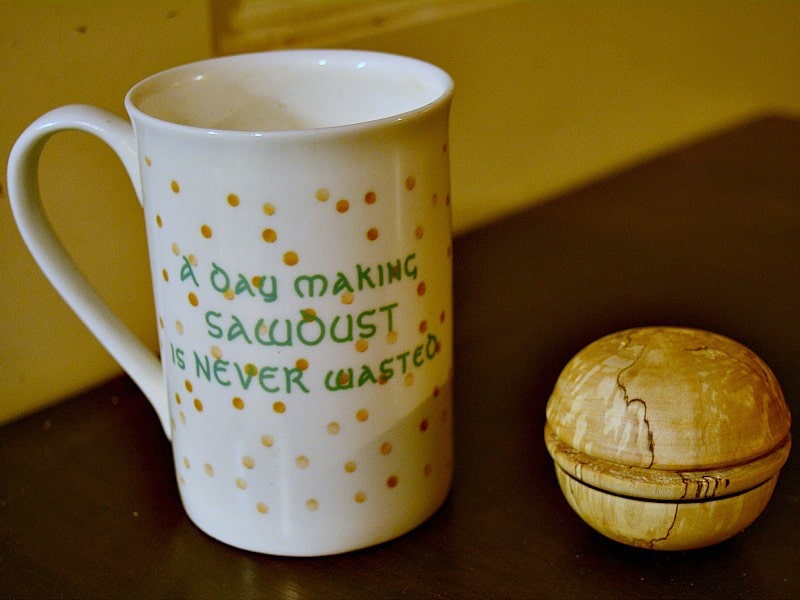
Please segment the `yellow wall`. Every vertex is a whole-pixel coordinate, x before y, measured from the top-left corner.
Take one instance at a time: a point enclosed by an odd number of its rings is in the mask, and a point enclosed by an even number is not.
[[[516,3],[413,28],[358,37],[341,44],[409,54],[438,63],[453,74],[457,88],[452,128],[454,225],[460,232],[697,136],[765,111],[800,115],[800,2],[689,1],[563,2],[553,1]],[[0,274],[3,292],[0,302],[0,423],[116,375],[118,368],[50,288],[27,253],[13,225],[5,196],[5,162],[15,137],[34,118],[51,107],[70,102],[89,102],[122,114],[122,97],[129,86],[149,73],[210,55],[213,35],[207,1],[25,1],[0,3],[0,65],[4,77],[0,92]],[[101,292],[153,348],[156,342],[140,210],[122,170],[111,152],[94,139],[78,133],[58,136],[44,152],[42,183],[48,209],[68,248]]]

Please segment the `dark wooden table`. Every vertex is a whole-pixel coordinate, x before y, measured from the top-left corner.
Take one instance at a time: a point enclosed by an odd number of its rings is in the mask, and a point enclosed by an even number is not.
[[[456,288],[456,481],[448,502],[432,519],[399,540],[353,554],[315,559],[289,559],[258,555],[229,548],[197,531],[181,510],[168,445],[143,395],[125,378],[0,429],[0,597],[125,598],[209,597],[324,598],[612,598],[623,597],[800,598],[800,452],[790,455],[770,505],[752,526],[733,539],[708,549],[673,554],[639,550],[610,542],[584,525],[562,498],[542,438],[545,402],[562,365],[581,347],[601,335],[633,325],[674,324],[712,329],[748,345],[774,368],[794,414],[800,416],[800,122],[775,117],[756,120],[462,236],[455,242]]]

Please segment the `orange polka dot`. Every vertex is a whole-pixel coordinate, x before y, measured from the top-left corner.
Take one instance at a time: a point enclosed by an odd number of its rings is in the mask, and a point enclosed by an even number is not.
[[[350,379],[349,374],[343,371],[341,371],[338,376],[338,382],[340,386],[344,386],[347,385]]]
[[[222,351],[220,347],[215,345],[214,344],[211,348],[211,354],[215,359],[219,359],[222,358]]]
[[[196,256],[194,254],[190,254],[188,257],[189,262],[191,265],[196,267],[198,263]]]
[[[301,358],[296,361],[295,366],[302,371],[308,370],[309,364],[308,360],[304,358]]]
[[[288,266],[293,266],[297,265],[299,261],[299,257],[296,252],[290,251],[285,253],[283,259],[284,263]]]
[[[317,314],[315,309],[311,308],[301,309],[301,316],[304,322],[311,322],[315,319]]]
[[[277,234],[275,230],[267,228],[263,230],[262,235],[263,240],[268,243],[274,243],[277,239]]]
[[[379,236],[379,232],[378,229],[373,227],[374,228],[371,228],[367,231],[366,236],[369,241],[373,241],[377,240]]]
[[[274,443],[274,439],[273,436],[264,434],[266,435],[262,435],[260,440],[262,445],[266,447],[272,447]]]
[[[266,504],[262,502],[257,502],[256,507],[257,511],[262,514],[266,514],[268,512],[268,508]]]
[[[313,499],[308,499],[306,502],[306,506],[307,510],[312,511],[312,512],[317,511],[319,507],[319,503],[317,500],[312,498]]]
[[[416,181],[415,176],[411,175],[406,178],[405,183],[405,188],[409,191],[413,190],[416,185]]]
[[[450,193],[447,193],[445,198],[445,202],[446,206],[450,206],[451,202],[451,197]]]
[[[387,335],[387,341],[389,344],[393,344],[397,341],[398,337],[398,335],[397,331],[390,331]]]
[[[377,199],[376,194],[374,191],[369,191],[364,195],[364,200],[366,204],[371,205],[375,203]]]
[[[414,380],[414,376],[413,373],[407,373],[405,377],[404,384],[408,387],[412,385]]]
[[[345,199],[341,199],[336,203],[336,208],[337,212],[342,213],[346,213],[349,209],[349,201]]]
[[[250,456],[247,455],[243,457],[241,461],[243,466],[248,469],[252,469],[255,467],[255,463],[254,459]]]
[[[280,401],[276,401],[278,402],[273,403],[273,411],[278,414],[283,414],[286,410],[286,404]]]
[[[252,376],[256,376],[258,373],[258,368],[252,363],[247,363],[244,368],[245,373],[248,375]]]
[[[238,489],[244,490],[247,488],[248,484],[246,480],[242,478],[237,478],[236,481],[236,485]]]
[[[341,301],[342,303],[347,305],[351,304],[354,300],[354,296],[353,292],[344,292],[341,297]]]
[[[391,475],[387,480],[386,485],[387,483],[387,487],[392,488],[396,487],[398,485],[399,481],[398,477],[395,475]]]
[[[369,345],[367,340],[365,339],[360,339],[356,341],[355,346],[356,351],[362,353],[366,351],[368,349]]]
[[[156,215],[156,223],[159,228],[162,228],[163,226],[163,221],[161,216],[160,215]]]
[[[243,410],[245,405],[243,400],[239,397],[234,397],[232,400],[232,404],[235,409],[239,410]]]
[[[424,234],[424,229],[422,225],[419,225],[415,230],[415,238],[419,240],[420,238],[421,240]]]
[[[205,464],[204,465],[204,470],[206,474],[210,477],[214,475],[214,471],[213,466],[207,463]]]
[[[180,249],[178,245],[178,244],[173,242],[171,245],[171,249],[174,255],[178,256],[180,253]]]
[[[232,193],[227,196],[227,200],[228,204],[232,207],[238,207],[240,203],[240,198],[235,194]]]
[[[354,501],[357,503],[361,503],[365,502],[366,498],[366,494],[362,491],[358,491],[354,496]]]
[[[188,380],[186,380],[184,384],[185,387],[188,392],[192,392],[193,391],[193,387],[192,383]]]
[[[390,454],[393,448],[392,444],[389,442],[385,442],[381,445],[380,450],[381,455],[386,455]]]
[[[426,290],[426,285],[424,281],[418,284],[417,289],[417,294],[421,296],[425,294]]]
[[[195,398],[193,403],[195,408],[198,412],[202,412],[203,410],[203,405],[202,401],[198,398]]]
[[[349,461],[345,463],[344,468],[345,472],[350,473],[352,473],[356,471],[357,466],[355,462],[353,461]]]
[[[170,184],[172,192],[176,193],[176,194],[180,192],[180,186],[178,182],[174,180],[172,180]]]
[[[365,422],[369,417],[369,411],[363,408],[359,409],[356,413],[356,419],[360,422]]]
[[[166,269],[163,269],[162,272],[162,276],[165,282],[168,282],[169,280],[169,275]]]
[[[442,310],[439,317],[440,323],[444,323],[444,322],[446,318],[446,312],[443,310]]]
[[[325,188],[321,188],[316,191],[316,192],[315,196],[317,200],[323,202],[327,201],[330,197],[330,195],[329,191]]]
[[[301,455],[295,458],[295,463],[298,469],[307,469],[310,465],[310,460],[305,455]]]
[[[335,435],[339,433],[340,431],[340,424],[337,422],[332,422],[328,424],[326,428],[327,432],[331,435]]]
[[[235,295],[235,294],[233,290],[229,288],[223,293],[223,297],[228,300],[230,300],[234,299]]]
[[[175,395],[175,399],[177,404],[180,405],[182,401],[181,397],[179,393],[176,393]]]
[[[423,473],[426,477],[430,476],[433,470],[432,466],[430,463],[426,463],[423,468]]]
[[[265,214],[271,216],[275,214],[276,210],[275,206],[273,204],[269,203],[264,203],[262,208],[264,213]]]
[[[419,332],[423,334],[427,332],[428,326],[427,321],[424,320],[420,322],[419,327]]]
[[[429,424],[428,419],[423,419],[420,423],[419,428],[421,432],[426,432],[428,428]]]
[[[188,293],[188,300],[191,305],[195,307],[198,306],[199,302],[197,295],[193,292]]]
[[[432,205],[435,206],[438,204],[438,194],[433,192],[431,200],[432,201]]]
[[[202,236],[206,238],[206,239],[210,239],[211,238],[213,234],[212,230],[208,225],[204,224],[205,225],[202,225],[200,229]]]
[[[150,157],[149,156],[145,156],[145,162],[148,167],[152,165],[152,161]]]

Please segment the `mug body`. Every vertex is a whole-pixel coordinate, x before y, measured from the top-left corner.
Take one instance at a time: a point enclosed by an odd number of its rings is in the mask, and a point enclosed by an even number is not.
[[[155,75],[134,87],[125,99],[135,134],[173,442],[175,468],[183,503],[191,519],[211,536],[243,549],[282,555],[320,555],[346,551],[382,542],[408,531],[430,516],[446,498],[452,474],[452,288],[448,139],[451,79],[437,68],[412,59],[374,53],[323,50],[276,52],[212,59]]]

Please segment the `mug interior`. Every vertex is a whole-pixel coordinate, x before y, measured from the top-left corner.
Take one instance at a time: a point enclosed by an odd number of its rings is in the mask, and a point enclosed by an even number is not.
[[[444,71],[430,64],[406,57],[379,53],[341,50],[293,50],[223,57],[177,67],[152,76],[138,84],[129,92],[126,103],[132,115],[138,111],[157,120],[208,130],[252,131],[289,131],[337,127],[386,119],[397,119],[447,99],[452,91],[452,80]]]

